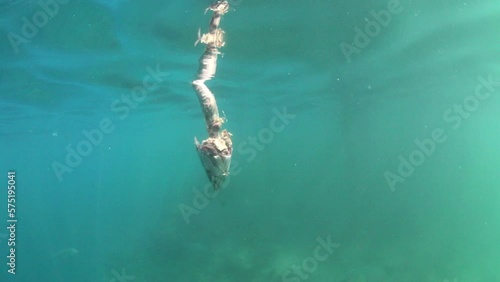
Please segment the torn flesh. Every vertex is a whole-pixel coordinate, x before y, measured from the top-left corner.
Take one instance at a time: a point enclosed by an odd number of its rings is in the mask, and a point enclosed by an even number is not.
[[[224,36],[224,31],[219,26],[221,18],[229,9],[229,5],[227,1],[218,1],[207,8],[206,13],[209,9],[214,12],[209,25],[209,32],[205,34],[201,35],[201,29],[198,33],[198,39],[195,44],[202,43],[207,45],[204,52],[199,61],[200,66],[198,72],[197,79],[191,83],[198,97],[199,102],[203,112],[209,137],[200,143],[195,136],[195,144],[202,164],[209,179],[215,190],[219,189],[229,175],[233,147],[231,139],[232,134],[225,130],[220,131],[224,121],[219,115],[215,97],[208,87],[205,85],[205,81],[209,80],[215,76],[217,61],[217,57],[220,53],[218,49],[225,45]]]

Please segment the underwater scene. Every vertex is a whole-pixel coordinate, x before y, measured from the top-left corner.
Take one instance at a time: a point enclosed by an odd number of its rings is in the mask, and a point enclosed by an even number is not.
[[[500,282],[500,2],[495,0],[358,0],[141,0],[0,0],[0,251],[0,282],[486,282]]]

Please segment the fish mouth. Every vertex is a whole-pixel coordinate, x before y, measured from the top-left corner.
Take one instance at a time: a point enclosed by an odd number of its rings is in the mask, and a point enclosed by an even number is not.
[[[214,189],[217,190],[221,187],[227,178],[228,178],[232,155],[232,143],[230,138],[231,134],[224,129],[219,136],[206,139],[199,143],[195,137],[195,143],[197,150],[199,156],[206,173]]]

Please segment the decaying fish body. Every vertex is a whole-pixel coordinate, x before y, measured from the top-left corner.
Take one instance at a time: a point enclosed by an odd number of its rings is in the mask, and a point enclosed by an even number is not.
[[[218,1],[207,8],[206,13],[209,9],[214,12],[209,25],[209,32],[202,35],[200,29],[198,33],[198,39],[195,43],[195,45],[200,42],[206,45],[205,51],[199,61],[200,66],[197,77],[192,83],[193,88],[197,94],[204,116],[209,137],[200,143],[195,137],[195,144],[202,164],[209,179],[215,190],[219,189],[229,175],[229,171],[233,147],[232,149],[231,133],[226,130],[220,130],[225,120],[219,116],[218,110],[215,97],[208,87],[205,85],[205,81],[209,80],[215,76],[217,61],[217,57],[220,53],[218,48],[225,46],[224,31],[218,27],[222,16],[229,11],[229,5],[227,1]]]

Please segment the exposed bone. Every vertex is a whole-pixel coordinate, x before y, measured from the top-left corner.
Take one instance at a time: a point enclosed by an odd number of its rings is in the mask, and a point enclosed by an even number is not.
[[[215,97],[205,84],[205,81],[209,80],[215,76],[217,61],[217,57],[220,53],[218,48],[225,46],[224,35],[224,31],[219,26],[222,16],[229,11],[229,3],[226,1],[217,1],[206,9],[205,13],[209,10],[214,12],[209,24],[209,32],[201,35],[201,28],[198,32],[198,37],[195,46],[200,42],[207,45],[204,52],[199,61],[200,66],[198,72],[197,79],[191,83],[198,97],[204,116],[209,137],[200,143],[195,137],[195,143],[200,159],[208,177],[212,184],[215,190],[219,189],[229,174],[232,152],[232,142],[231,138],[232,134],[225,130],[220,131],[224,121],[219,115]]]

